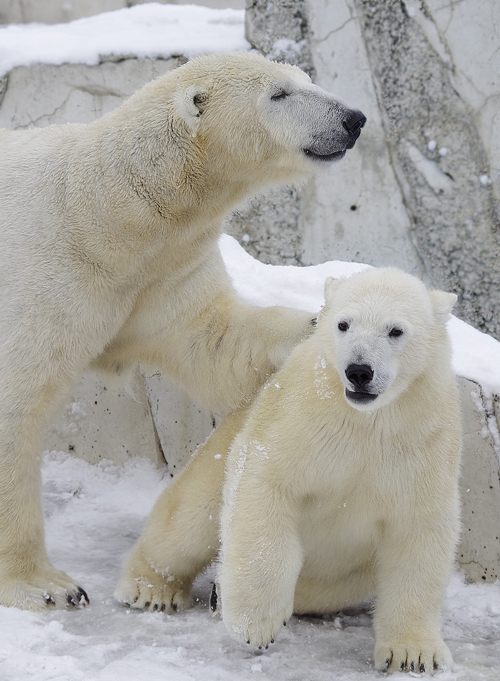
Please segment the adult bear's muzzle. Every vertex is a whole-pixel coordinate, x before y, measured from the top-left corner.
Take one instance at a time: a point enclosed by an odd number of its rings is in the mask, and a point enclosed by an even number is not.
[[[339,126],[339,108],[337,104],[331,111],[333,120],[335,121],[334,125],[324,131],[315,133],[312,138],[311,143],[303,151],[309,157],[315,160],[326,162],[338,160],[342,159],[348,149],[352,149],[356,141],[359,137],[362,129],[366,122],[366,118],[361,111],[342,108],[341,117],[340,115],[341,126]]]

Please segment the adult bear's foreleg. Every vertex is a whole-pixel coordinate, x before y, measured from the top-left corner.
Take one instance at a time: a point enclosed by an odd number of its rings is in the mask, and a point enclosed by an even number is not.
[[[227,274],[219,252],[216,248],[200,263],[177,281],[167,278],[159,281],[142,292],[130,317],[106,350],[94,363],[95,368],[118,372],[126,370],[138,362],[173,378],[191,394],[214,412],[230,412],[254,395],[270,374],[279,369],[294,346],[309,335],[314,328],[314,315],[305,311],[277,306],[259,308],[244,304],[238,297]]]

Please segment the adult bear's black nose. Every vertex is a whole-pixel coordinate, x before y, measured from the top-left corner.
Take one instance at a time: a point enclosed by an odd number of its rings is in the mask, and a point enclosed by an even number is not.
[[[352,385],[359,389],[365,388],[369,384],[373,377],[373,371],[369,365],[365,364],[350,364],[345,371],[347,379],[351,382]]]
[[[366,118],[362,112],[358,110],[351,110],[348,114],[343,122],[343,127],[348,133],[356,138],[359,136],[361,128],[366,124]]]

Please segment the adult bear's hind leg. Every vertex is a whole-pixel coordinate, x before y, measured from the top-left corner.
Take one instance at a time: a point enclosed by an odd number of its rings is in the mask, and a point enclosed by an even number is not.
[[[75,607],[88,601],[86,593],[68,576],[51,565],[45,550],[42,513],[40,504],[41,484],[39,449],[48,410],[45,401],[32,399],[30,405],[17,404],[15,410],[11,407],[9,412],[4,404],[0,417],[0,604],[35,611],[40,611],[53,606],[60,608],[70,605]]]

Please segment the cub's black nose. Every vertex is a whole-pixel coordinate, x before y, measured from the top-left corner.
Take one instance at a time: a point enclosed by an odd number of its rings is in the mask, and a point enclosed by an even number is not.
[[[366,118],[362,112],[357,110],[352,110],[354,111],[350,111],[346,118],[343,122],[343,126],[346,131],[351,135],[355,136],[355,137],[359,136],[360,130],[364,126],[366,122]]]
[[[345,372],[348,380],[358,389],[365,388],[369,384],[373,377],[373,371],[369,365],[363,364],[352,364],[347,367]]]

